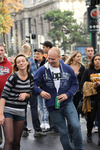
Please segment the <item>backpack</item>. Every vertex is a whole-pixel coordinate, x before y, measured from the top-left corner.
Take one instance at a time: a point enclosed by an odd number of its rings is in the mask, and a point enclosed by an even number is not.
[[[11,89],[15,87],[16,83],[17,83],[18,77],[16,73],[13,74],[12,85],[13,85]],[[30,80],[30,85],[33,80],[33,75],[29,72],[28,71],[28,76]]]

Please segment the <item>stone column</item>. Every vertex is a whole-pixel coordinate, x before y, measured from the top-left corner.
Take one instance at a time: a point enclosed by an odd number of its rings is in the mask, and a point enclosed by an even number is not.
[[[8,50],[11,49],[11,39],[10,32],[7,37],[7,52],[8,54]]]
[[[21,29],[20,20],[18,20],[17,23],[18,35],[18,50],[20,53],[21,49]]]
[[[16,46],[16,41],[17,43],[16,38],[17,40],[16,33],[15,24],[14,22],[13,29],[13,40],[14,38],[13,45],[14,55],[18,54],[17,53]]]
[[[26,36],[29,36],[29,27],[28,18],[26,18],[24,19],[23,28],[23,32],[24,36],[23,36],[26,42]]]
[[[50,29],[50,25],[48,21],[47,20],[43,20],[44,24],[43,22],[44,33],[44,37],[47,39],[49,39],[50,38],[47,33],[48,33]]]

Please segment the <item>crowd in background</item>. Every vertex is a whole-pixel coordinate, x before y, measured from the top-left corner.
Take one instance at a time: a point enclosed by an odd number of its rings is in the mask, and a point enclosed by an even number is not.
[[[87,127],[87,142],[92,144],[92,128],[98,132],[98,146],[100,146],[100,54],[94,54],[94,50],[92,46],[88,46],[85,53],[87,57],[82,57],[81,53],[77,51],[74,51],[70,54],[64,54],[60,57],[59,49],[54,48],[50,41],[46,41],[42,43],[43,47],[42,49],[38,48],[34,50],[35,54],[34,58],[31,57],[31,46],[27,44],[23,44],[21,53],[16,56],[15,58],[12,56],[8,58],[5,57],[6,47],[2,44],[0,44],[0,98],[1,96],[0,105],[0,124],[3,125],[5,140],[5,142],[3,150],[9,150],[13,149],[16,150],[20,150],[20,142],[21,136],[26,137],[29,135],[30,130],[27,126],[27,104],[30,104],[31,113],[32,119],[32,123],[34,131],[34,137],[46,136],[48,132],[52,132],[55,134],[60,134],[60,139],[64,150],[66,150],[66,145],[70,147],[70,149],[73,149],[71,142],[74,142],[75,150],[83,150],[83,146],[80,127],[77,120],[80,120],[80,115],[86,119]],[[60,100],[61,108],[64,111],[68,109],[64,107],[67,106],[66,101],[70,103],[73,99],[73,103],[77,111],[77,115],[75,116],[76,120],[75,122],[71,120],[65,114],[68,124],[68,134],[67,129],[63,131],[60,129],[61,125],[57,125],[55,121],[63,121],[61,120],[56,120],[54,115],[58,113],[53,114],[52,112],[57,112],[53,107],[52,99],[48,93],[52,94],[51,88],[50,90],[45,82],[44,74],[47,74],[47,78],[51,78],[51,80],[48,84],[52,87],[53,80],[58,93],[59,93],[60,83],[60,79],[63,78],[62,75],[64,76],[64,84],[64,88],[67,88],[65,76],[69,81],[69,85],[71,89],[67,95],[62,94],[62,93],[66,91],[62,91],[61,95],[61,96],[57,95]],[[43,66],[50,68],[51,74],[47,72],[43,74],[44,70]],[[72,131],[78,128],[79,132],[79,139],[75,138],[75,131]],[[2,143],[2,138],[1,125],[0,128],[0,143]],[[67,137],[63,132],[69,135],[69,141],[64,142]],[[70,81],[69,72],[75,80]],[[53,68],[59,68],[59,63],[61,67],[59,71]],[[79,140],[80,142],[79,146],[75,143]],[[72,91],[72,99],[69,98],[71,97],[69,93]],[[45,99],[51,99],[52,105],[49,100],[49,102]],[[68,107],[72,107],[74,111],[73,104]],[[81,112],[79,107],[81,103]],[[36,87],[33,91],[32,87]],[[40,119],[38,111],[39,109],[40,115]],[[17,98],[20,101],[16,102]],[[77,79],[76,83],[73,82]],[[32,83],[34,78],[34,84]],[[76,91],[74,89],[76,85]]]

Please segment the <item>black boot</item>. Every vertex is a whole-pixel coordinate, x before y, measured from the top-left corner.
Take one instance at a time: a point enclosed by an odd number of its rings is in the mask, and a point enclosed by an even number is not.
[[[87,134],[87,143],[92,143],[92,135],[91,134]]]

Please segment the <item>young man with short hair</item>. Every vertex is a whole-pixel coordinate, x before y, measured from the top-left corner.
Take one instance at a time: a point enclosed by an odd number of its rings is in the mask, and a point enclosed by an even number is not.
[[[51,42],[50,41],[46,41],[43,43],[39,43],[43,45],[43,49],[44,53],[48,54],[49,51],[52,47],[53,46]]]
[[[86,57],[83,57],[82,62],[86,68],[88,68],[91,60],[94,55],[94,48],[92,46],[88,46],[87,48],[86,46],[86,52],[85,50]]]
[[[38,99],[38,103],[40,110],[41,119],[41,123],[40,127],[43,129],[48,130],[50,128],[49,124],[48,113],[47,109],[45,105],[45,101],[39,94]],[[37,68],[39,68],[45,64],[46,60],[44,56],[44,53],[42,49],[36,49],[34,50],[35,54],[35,62],[37,66]],[[41,86],[40,86],[41,88],[43,87]]]

